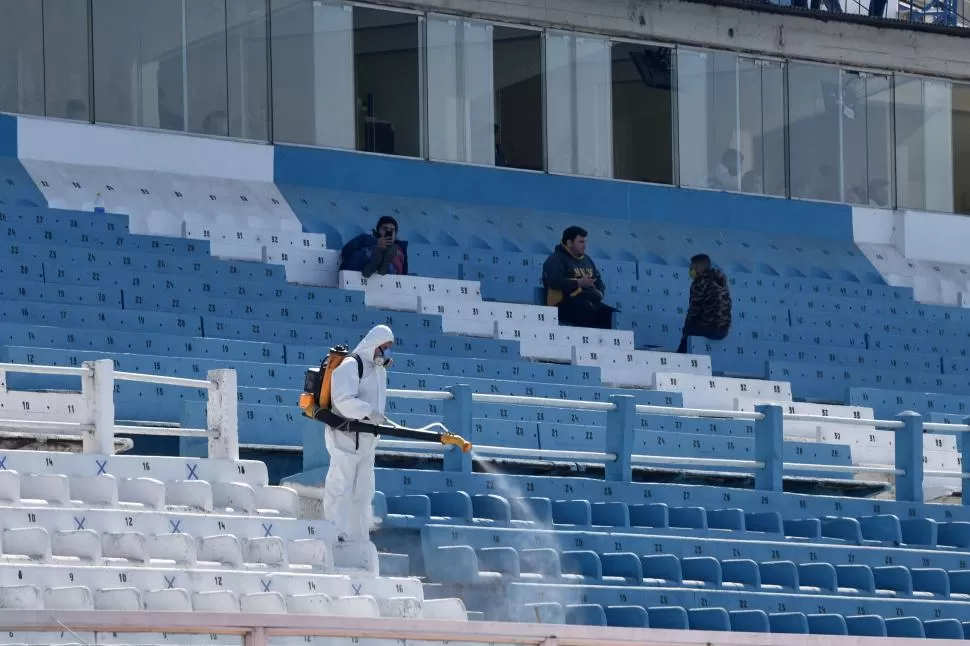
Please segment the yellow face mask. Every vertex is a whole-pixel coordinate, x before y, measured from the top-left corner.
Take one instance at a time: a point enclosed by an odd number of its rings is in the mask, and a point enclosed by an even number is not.
[[[695,270],[692,266],[689,270],[689,278],[693,281],[696,277],[696,272]]]

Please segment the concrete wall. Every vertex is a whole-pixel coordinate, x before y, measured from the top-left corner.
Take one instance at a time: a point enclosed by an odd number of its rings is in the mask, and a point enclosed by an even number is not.
[[[438,163],[405,158],[301,147],[275,146],[274,179],[308,230],[312,231],[320,213],[311,205],[302,205],[297,195],[304,187],[317,187],[358,193],[438,200],[460,204],[507,207],[610,218],[667,222],[683,225],[741,229],[780,234],[852,240],[853,228],[852,209],[847,206],[686,189],[642,183],[545,174],[469,165]]]
[[[824,13],[817,18],[775,14],[672,0],[474,0],[394,0],[386,4],[465,14],[539,25],[555,25],[624,37],[647,39],[769,54],[778,56],[970,80],[970,49],[967,38],[892,28],[882,28],[824,20]]]

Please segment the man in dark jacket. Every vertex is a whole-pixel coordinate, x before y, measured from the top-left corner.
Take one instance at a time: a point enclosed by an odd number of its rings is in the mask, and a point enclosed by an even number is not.
[[[603,304],[605,286],[591,258],[585,254],[588,232],[580,227],[572,226],[564,230],[561,242],[543,264],[543,284],[547,291],[547,305],[558,307],[559,324],[568,326],[612,329],[612,315],[614,308]]]
[[[389,216],[382,216],[378,221],[376,228],[369,234],[362,234],[352,239],[342,248],[340,270],[359,271],[366,279],[376,273],[380,275],[408,275],[407,250],[407,242],[397,238],[398,225],[395,219]]]
[[[688,336],[701,336],[716,340],[724,339],[728,333],[731,322],[732,305],[727,278],[722,271],[712,266],[711,258],[704,254],[692,256],[689,274],[692,279],[688,312],[684,324],[681,343],[678,349],[678,353],[687,353]]]

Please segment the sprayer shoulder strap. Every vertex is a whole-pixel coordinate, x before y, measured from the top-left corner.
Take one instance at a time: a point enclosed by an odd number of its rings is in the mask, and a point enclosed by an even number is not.
[[[358,370],[357,369],[358,375],[358,380],[362,379],[363,373],[363,365],[361,357],[357,353],[352,353],[350,356],[356,361]]]

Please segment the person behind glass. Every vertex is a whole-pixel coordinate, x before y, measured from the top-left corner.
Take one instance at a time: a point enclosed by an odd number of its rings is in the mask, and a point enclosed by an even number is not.
[[[715,189],[737,191],[739,186],[739,181],[740,165],[743,164],[743,155],[735,149],[731,148],[723,153],[719,162],[715,167],[710,180],[710,187]]]
[[[369,234],[362,234],[352,239],[342,248],[340,270],[358,271],[366,278],[374,274],[383,275],[404,275],[408,274],[407,251],[407,242],[397,238],[398,226],[396,219],[389,216],[382,216],[378,221],[376,228]]]
[[[713,267],[711,260],[705,253],[692,256],[689,274],[692,280],[690,291],[689,306],[682,333],[682,338],[677,353],[687,353],[688,336],[700,336],[715,340],[720,340],[726,337],[730,329],[732,313],[732,304],[726,275],[719,269]]]
[[[612,329],[612,314],[615,309],[603,303],[605,286],[591,258],[585,254],[588,232],[579,226],[571,226],[563,231],[561,242],[543,264],[543,284],[547,291],[547,305],[558,307],[559,324],[568,326]]]

